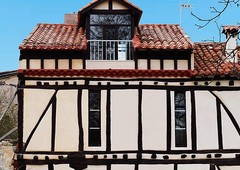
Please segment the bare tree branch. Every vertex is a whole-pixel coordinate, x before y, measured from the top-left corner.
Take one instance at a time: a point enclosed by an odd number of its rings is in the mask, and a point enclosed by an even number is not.
[[[199,21],[205,24],[200,25],[198,24],[194,24],[200,29],[206,27],[210,22],[218,20],[219,18],[224,12],[228,7],[231,2],[236,3],[240,0],[224,0],[219,2],[220,3],[224,3],[224,8],[222,10],[218,10],[214,7],[209,7],[212,9],[212,13],[216,13],[216,15],[208,19],[204,19],[198,16],[192,12],[191,13],[192,17],[193,16]]]

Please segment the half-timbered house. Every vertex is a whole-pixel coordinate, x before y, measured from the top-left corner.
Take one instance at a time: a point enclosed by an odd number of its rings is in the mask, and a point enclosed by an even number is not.
[[[18,129],[19,137],[18,150],[16,154],[17,165],[20,170],[84,170],[191,170],[236,170],[240,168],[240,104],[239,58],[237,39],[238,27],[227,26],[222,28],[227,37],[226,43],[193,43],[179,25],[163,24],[139,24],[142,13],[141,9],[132,4],[127,0],[95,0],[84,7],[76,14],[67,14],[64,24],[38,24],[29,36],[20,45],[20,67],[18,71],[19,81],[18,95],[19,107],[19,122]]]

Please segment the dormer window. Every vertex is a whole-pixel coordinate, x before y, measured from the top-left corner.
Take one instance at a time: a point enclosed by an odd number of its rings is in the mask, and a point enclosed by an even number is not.
[[[132,45],[131,41],[132,37],[132,25],[131,18],[132,18],[130,14],[90,14],[90,38],[89,42],[90,46],[90,59],[93,60],[131,60],[132,58],[131,51]]]

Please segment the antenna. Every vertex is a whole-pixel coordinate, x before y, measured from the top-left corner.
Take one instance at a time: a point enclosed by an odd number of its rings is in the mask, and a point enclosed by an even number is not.
[[[189,5],[190,0],[187,1],[189,2],[185,3],[182,4],[181,2],[179,5],[180,15],[180,26],[182,23],[182,10],[185,9],[190,9],[191,7],[190,3]]]

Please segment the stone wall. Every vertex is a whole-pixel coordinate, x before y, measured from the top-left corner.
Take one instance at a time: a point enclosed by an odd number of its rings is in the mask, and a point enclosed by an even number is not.
[[[13,160],[14,152],[14,147],[11,143],[6,141],[2,141],[1,143],[0,141],[0,170],[13,170],[12,164]]]

